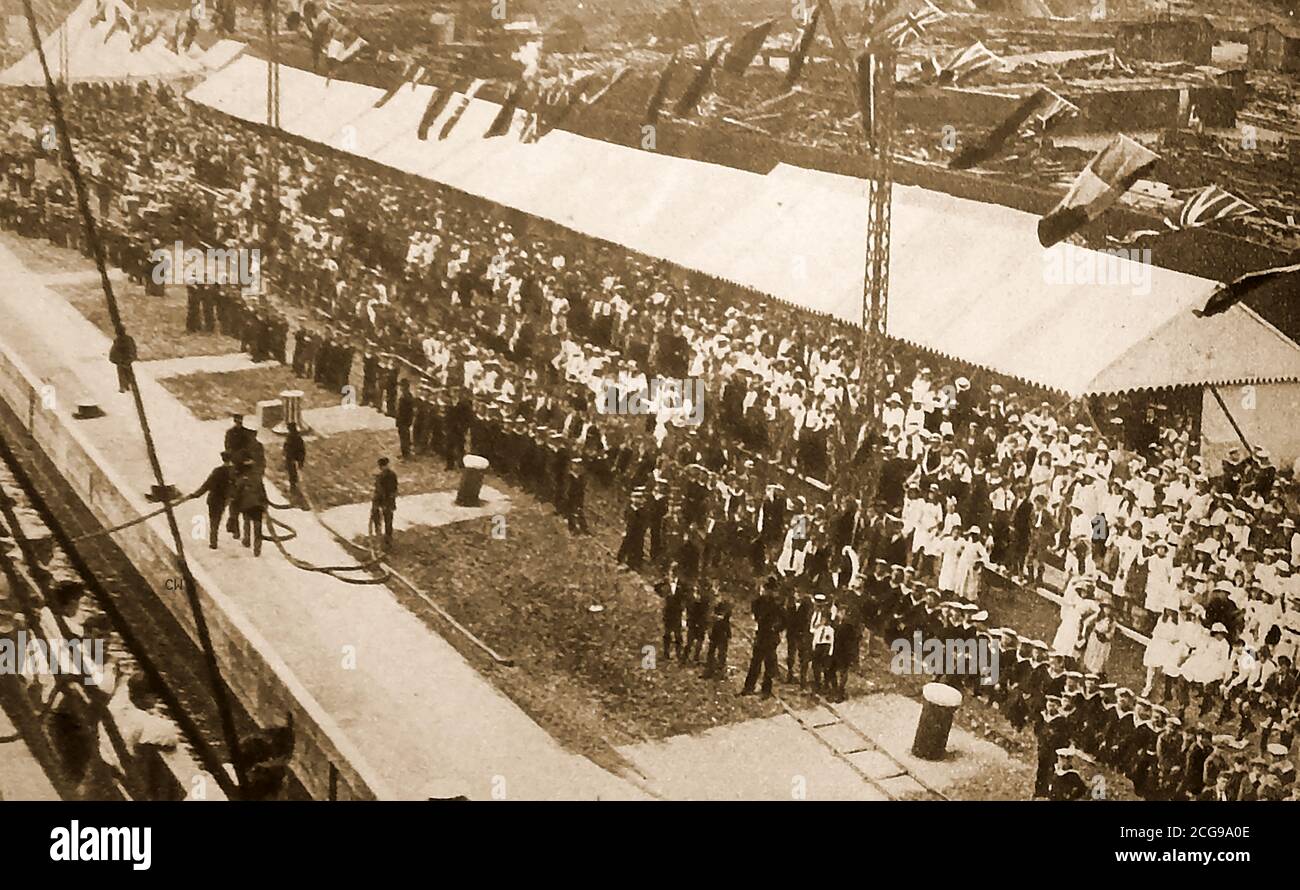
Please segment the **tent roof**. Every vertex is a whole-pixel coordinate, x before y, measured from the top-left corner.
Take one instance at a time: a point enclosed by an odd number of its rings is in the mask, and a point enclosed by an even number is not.
[[[783,165],[764,175],[594,140],[558,129],[532,145],[518,141],[525,115],[517,112],[509,137],[482,139],[500,106],[474,98],[446,140],[438,135],[464,97],[449,101],[423,141],[415,133],[433,89],[404,87],[381,108],[373,107],[383,91],[281,66],[282,126],[286,131],[390,166],[818,312],[854,323],[860,321],[867,208],[865,180]],[[1204,320],[1190,314],[1218,286],[1212,281],[1068,245],[1045,251],[1038,245],[1035,215],[911,186],[894,185],[892,211],[889,335],[928,350],[1073,395],[1206,383],[1300,380],[1300,348],[1243,306]],[[265,61],[244,55],[190,92],[189,98],[251,122],[264,122]]]
[[[120,29],[106,40],[114,20],[113,9],[118,6],[128,15],[132,10],[123,0],[108,0],[109,14],[103,22],[89,23],[95,11],[95,0],[82,0],[62,24],[43,39],[42,44],[53,77],[73,81],[110,81],[147,79],[195,74],[207,70],[199,61],[171,51],[160,37],[138,50],[131,50],[131,36]],[[0,85],[42,85],[44,80],[37,52],[35,47],[0,75]],[[61,44],[66,35],[67,71],[63,70]]]

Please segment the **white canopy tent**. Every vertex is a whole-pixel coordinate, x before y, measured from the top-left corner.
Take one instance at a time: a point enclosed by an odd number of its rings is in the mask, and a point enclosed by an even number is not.
[[[208,68],[198,59],[174,52],[164,44],[165,27],[151,43],[132,50],[132,39],[125,29],[118,29],[110,35],[117,7],[126,15],[132,10],[123,0],[106,0],[107,13],[100,22],[90,23],[96,12],[97,0],[83,0],[68,16],[63,23],[44,38],[41,44],[53,77],[57,80],[78,81],[113,81],[170,78],[204,73]],[[38,86],[44,84],[44,79],[35,47],[0,75],[0,85],[19,86]]]
[[[855,324],[860,319],[867,207],[863,180],[783,165],[764,175],[594,140],[557,129],[532,145],[518,141],[524,114],[517,113],[508,137],[482,138],[500,106],[474,98],[446,140],[437,137],[462,98],[452,97],[423,141],[415,133],[433,89],[404,87],[382,107],[374,108],[383,91],[282,68],[282,124],[286,131],[665,260]],[[1063,245],[1056,255],[1039,247],[1033,214],[909,186],[894,186],[892,212],[889,335],[920,347],[1074,396],[1170,386],[1300,380],[1300,348],[1244,306],[1205,320],[1192,316],[1217,283],[1136,261]],[[250,122],[264,122],[265,62],[245,55],[191,91],[188,98]]]

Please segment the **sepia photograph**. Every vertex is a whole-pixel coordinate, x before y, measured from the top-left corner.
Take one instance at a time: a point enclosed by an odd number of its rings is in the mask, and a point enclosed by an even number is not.
[[[326,831],[388,832],[394,863],[421,855],[413,829],[530,834],[550,817],[579,836],[618,819],[690,833],[771,820],[761,804],[813,806],[818,824],[884,825],[875,844],[909,843],[904,824],[995,824],[1034,857],[1078,834],[1088,869],[1137,862],[1260,864],[1286,855],[1276,803],[1300,798],[1300,0],[0,0],[0,818],[23,821],[32,862],[166,873],[194,836]],[[826,843],[857,845],[859,827]]]

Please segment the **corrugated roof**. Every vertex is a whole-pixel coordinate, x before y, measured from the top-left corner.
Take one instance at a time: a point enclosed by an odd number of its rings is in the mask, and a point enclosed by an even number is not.
[[[367,158],[814,311],[857,323],[860,317],[867,215],[865,181],[781,164],[767,175],[616,145],[557,130],[532,145],[518,141],[524,114],[517,113],[510,136],[482,139],[500,106],[474,99],[447,140],[436,138],[459,101],[450,102],[422,142],[415,132],[432,91],[405,87],[380,109],[372,106],[383,92],[281,67],[282,123],[287,132],[344,149],[338,134],[351,127],[356,152]],[[1216,282],[1079,248],[1041,249],[1036,236],[1036,215],[910,186],[893,187],[889,335],[928,350],[1072,395],[1202,383],[1300,380],[1300,348],[1242,306],[1206,320],[1191,315],[1216,287]],[[190,92],[189,98],[248,121],[264,121],[265,62],[244,56]]]
[[[114,4],[110,4],[108,19],[91,25],[95,4],[94,0],[83,0],[68,16],[65,21],[41,41],[53,77],[73,81],[110,81],[167,78],[199,73],[207,69],[196,59],[172,52],[160,38],[137,50],[131,49],[132,39],[124,30],[119,30],[106,40],[111,28]],[[0,85],[43,85],[44,78],[35,48],[0,74]],[[61,69],[61,44],[66,39],[67,71]],[[131,8],[119,0],[116,5],[128,15]]]

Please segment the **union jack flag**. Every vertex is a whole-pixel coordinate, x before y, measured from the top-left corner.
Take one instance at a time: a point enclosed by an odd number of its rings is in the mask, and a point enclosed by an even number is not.
[[[1215,220],[1251,214],[1257,212],[1257,208],[1216,185],[1210,185],[1187,200],[1179,215],[1178,228],[1187,228],[1205,225]]]
[[[947,17],[947,14],[927,0],[904,0],[881,20],[871,31],[871,42],[887,41],[895,47],[900,48],[913,39],[924,35],[926,28]]]

